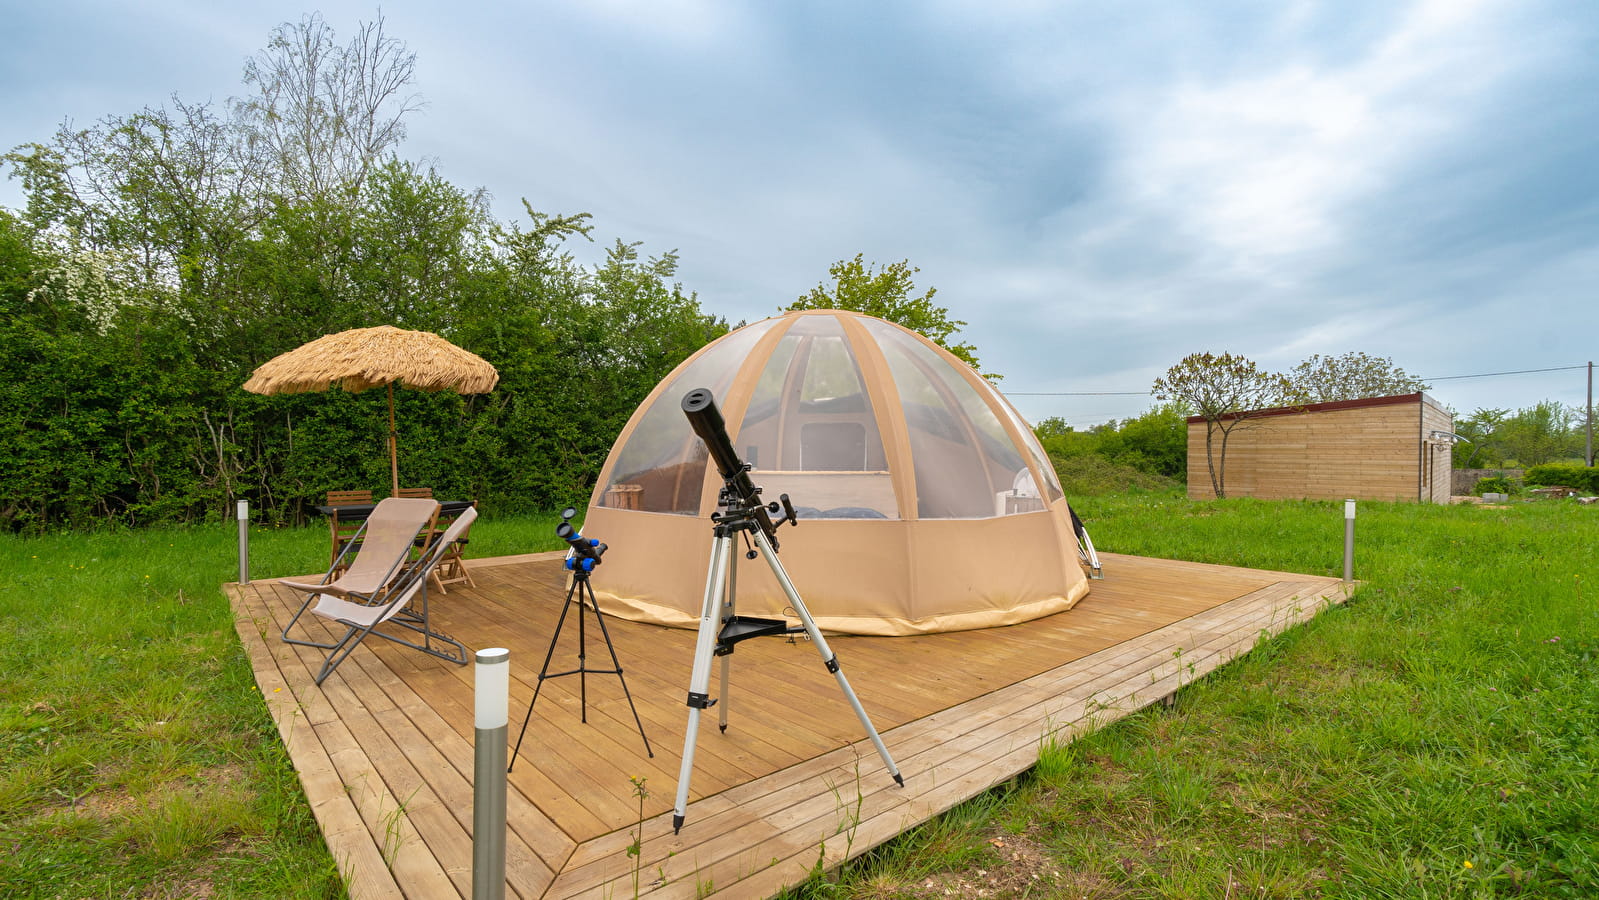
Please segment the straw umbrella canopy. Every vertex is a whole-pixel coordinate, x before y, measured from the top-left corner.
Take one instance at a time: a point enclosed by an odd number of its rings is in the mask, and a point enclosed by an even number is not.
[[[245,390],[264,395],[321,391],[337,385],[353,393],[380,386],[387,387],[389,408],[389,445],[393,493],[398,496],[399,488],[393,394],[394,384],[427,391],[453,390],[461,394],[486,393],[496,386],[499,374],[489,362],[431,332],[409,331],[388,325],[350,330],[322,337],[276,357],[259,367],[243,386]]]

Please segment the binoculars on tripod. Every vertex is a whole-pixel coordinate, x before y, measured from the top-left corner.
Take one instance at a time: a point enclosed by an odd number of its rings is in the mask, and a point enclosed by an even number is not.
[[[592,571],[599,563],[608,546],[600,541],[583,537],[576,529],[571,526],[570,521],[578,512],[574,507],[568,507],[562,513],[563,520],[555,529],[556,535],[568,544],[574,554],[565,560],[566,568],[570,570]]]

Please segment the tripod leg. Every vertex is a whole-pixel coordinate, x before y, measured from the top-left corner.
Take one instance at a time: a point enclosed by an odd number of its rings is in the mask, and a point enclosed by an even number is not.
[[[738,563],[737,547],[735,542],[729,553],[727,582],[721,614],[721,622],[729,622],[736,613],[736,587]],[[730,683],[731,653],[721,657],[720,666],[719,719],[719,730],[724,734],[727,728],[730,705]]]
[[[755,540],[810,639],[819,651],[826,667],[834,676],[889,772],[897,784],[903,786],[904,780],[881,738],[848,681],[832,652],[777,557],[776,553],[765,533],[757,529],[754,534]]]
[[[713,544],[687,702],[689,709],[683,752],[674,807],[673,824],[674,834],[679,831],[685,819],[697,736],[701,711],[714,703],[707,694],[715,645],[721,628],[721,606],[733,545],[733,537],[717,535]]]
[[[570,586],[544,661],[536,681],[535,692],[532,698],[515,746],[512,752],[507,770],[509,772],[513,769],[535,705],[547,673],[576,590],[578,586],[578,581],[575,576]]]
[[[608,633],[603,615],[599,607],[591,586],[585,580],[582,591],[591,606],[613,663],[614,672],[618,677],[649,757],[653,759],[653,751],[644,732],[644,728],[627,686],[620,662]]]
[[[579,630],[578,655],[578,674],[580,686],[580,721],[586,724],[586,676],[588,671],[586,665],[586,621],[584,597],[580,589],[578,595],[578,611],[577,618]],[[586,586],[586,578],[580,583]]]

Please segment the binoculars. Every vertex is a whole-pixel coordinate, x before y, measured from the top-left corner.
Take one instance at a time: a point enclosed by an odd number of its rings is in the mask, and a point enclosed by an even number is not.
[[[608,546],[600,541],[583,537],[577,530],[571,526],[570,521],[577,513],[576,508],[569,507],[562,511],[562,522],[556,526],[556,535],[567,543],[574,554],[566,560],[567,569],[580,569],[585,572],[590,571],[599,563]]]

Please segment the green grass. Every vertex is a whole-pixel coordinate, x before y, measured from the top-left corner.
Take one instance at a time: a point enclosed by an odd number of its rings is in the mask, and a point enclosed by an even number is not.
[[[343,887],[256,687],[219,585],[237,578],[237,528],[229,525],[0,539],[0,779],[0,897],[338,897]],[[252,573],[257,577],[310,573],[326,566],[328,537],[324,525],[253,530]],[[553,515],[481,522],[474,527],[469,557],[556,549]]]
[[[1182,690],[1174,709],[1151,709],[1069,745],[1046,745],[1038,768],[797,891],[803,897],[1218,897],[1599,897],[1599,793],[1592,788],[1599,749],[1598,509],[1555,502],[1497,508],[1363,504],[1358,519],[1356,574],[1367,583],[1354,599]],[[236,529],[213,527],[0,539],[0,897],[336,897],[343,889],[251,677],[218,585],[236,576]],[[1191,502],[1168,492],[1084,497],[1079,506],[1101,550],[1325,574],[1342,573],[1342,504],[1250,501]],[[324,528],[256,529],[251,549],[256,577],[315,571],[326,562]],[[555,549],[554,516],[484,521],[473,528],[472,557]]]
[[[1562,503],[1518,504],[1502,509],[1362,503],[1357,520],[1356,576],[1366,582],[1354,599],[1182,690],[1174,709],[1152,708],[1067,746],[1047,745],[1034,771],[883,847],[838,875],[815,879],[794,893],[801,897],[1129,897],[1599,897],[1599,661],[1599,628],[1594,581],[1599,574],[1599,510]],[[1195,503],[1170,494],[1084,498],[1079,509],[1103,550],[1332,575],[1342,572],[1342,503],[1233,500]]]

